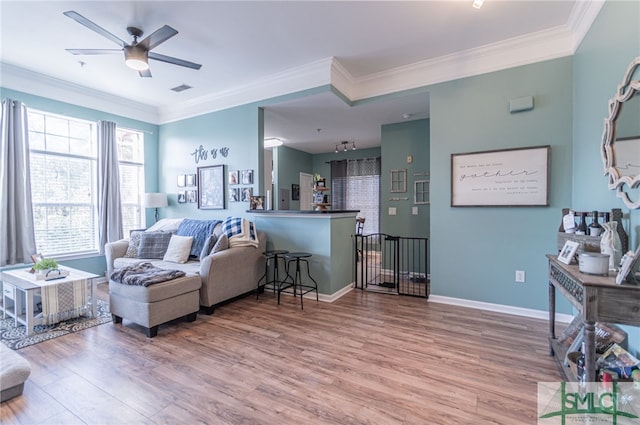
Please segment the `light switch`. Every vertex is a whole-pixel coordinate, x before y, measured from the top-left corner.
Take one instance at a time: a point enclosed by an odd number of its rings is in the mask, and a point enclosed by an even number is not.
[[[412,209],[412,214],[414,215],[418,215],[418,208],[417,206],[413,206]]]
[[[389,207],[388,212],[389,215],[391,216],[395,216],[396,214],[396,207]]]
[[[412,163],[413,159],[412,155],[408,155],[407,158],[407,163],[410,163],[408,164]]]

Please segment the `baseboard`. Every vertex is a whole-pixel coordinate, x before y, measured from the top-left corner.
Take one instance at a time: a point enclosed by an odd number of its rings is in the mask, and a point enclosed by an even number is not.
[[[333,294],[328,294],[318,293],[318,300],[323,302],[327,302],[331,303],[335,301],[351,291],[354,287],[354,281]],[[304,298],[312,299],[315,300],[316,296],[314,292],[311,292],[304,295]],[[293,294],[289,292],[282,292],[282,295],[288,295],[292,296]]]
[[[456,298],[436,295],[429,295],[429,301],[432,302],[441,303],[495,312],[519,316],[538,319],[547,320],[549,319],[549,315],[548,311],[544,311],[504,305]],[[563,323],[570,323],[574,317],[568,314],[556,313],[556,322]]]

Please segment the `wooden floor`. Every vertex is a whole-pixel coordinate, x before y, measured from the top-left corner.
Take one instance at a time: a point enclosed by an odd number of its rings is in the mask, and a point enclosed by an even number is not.
[[[147,339],[138,326],[124,320],[124,325],[106,324],[18,350],[33,366],[22,396],[0,405],[0,424],[280,424],[536,424],[537,381],[560,381],[546,342],[547,322],[429,302],[425,299],[373,293],[354,290],[332,304],[305,300],[304,312],[292,297],[285,297],[279,307],[271,293],[263,294],[258,302],[253,295],[217,309],[213,316],[199,315],[195,323],[181,322],[160,326],[157,338]]]

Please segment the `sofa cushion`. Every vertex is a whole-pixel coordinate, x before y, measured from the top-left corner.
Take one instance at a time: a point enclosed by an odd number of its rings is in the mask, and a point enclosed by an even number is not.
[[[137,258],[138,249],[140,241],[140,236],[144,231],[132,231],[130,235],[129,244],[125,253],[124,257],[129,258]]]
[[[172,235],[169,242],[166,252],[163,257],[163,261],[179,263],[184,263],[188,260],[193,240],[193,236],[186,236]]]
[[[153,259],[162,259],[167,250],[172,233],[164,232],[143,232],[140,236],[140,244],[138,248],[138,258]]]
[[[193,241],[190,254],[194,257],[197,257],[201,254],[202,248],[208,236],[212,234],[214,228],[219,221],[217,220],[206,220],[184,219],[180,224],[176,233],[177,235],[184,236],[193,236]]]
[[[229,247],[251,246],[256,247],[258,246],[258,242],[256,229],[254,223],[239,217],[229,217],[225,219],[223,226],[223,231],[229,241]]]
[[[150,232],[154,232],[161,231],[173,233],[177,233],[176,232],[180,224],[183,220],[183,218],[173,218],[171,219],[167,218],[163,218],[150,227],[145,231]]]

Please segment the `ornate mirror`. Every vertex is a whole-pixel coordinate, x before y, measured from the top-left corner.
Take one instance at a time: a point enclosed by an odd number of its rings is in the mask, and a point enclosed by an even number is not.
[[[640,57],[636,57],[630,64],[614,97],[610,99],[608,109],[609,115],[605,120],[601,153],[604,165],[605,174],[608,178],[608,188],[616,191],[616,196],[622,199],[626,206],[632,209],[640,208]]]

